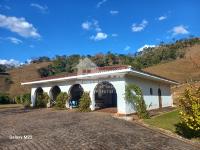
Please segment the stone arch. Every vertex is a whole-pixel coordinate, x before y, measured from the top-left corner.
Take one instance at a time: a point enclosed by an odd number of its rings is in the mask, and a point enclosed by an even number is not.
[[[79,101],[84,91],[83,87],[79,84],[75,84],[71,86],[68,93],[69,93],[70,98],[69,101],[69,105],[72,107],[78,107],[79,103]]]
[[[61,90],[59,87],[60,86],[55,85],[57,86],[53,86],[50,91],[49,93],[50,99],[50,106],[54,106],[56,103],[56,99],[59,94],[60,94]]]
[[[109,82],[105,81],[98,83],[95,88],[94,91],[95,108],[98,109],[109,107],[117,107],[117,95],[115,87]]]

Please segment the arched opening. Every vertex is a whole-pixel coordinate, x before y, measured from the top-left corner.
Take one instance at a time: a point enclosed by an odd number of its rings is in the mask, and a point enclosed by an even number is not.
[[[40,87],[38,87],[35,92],[35,106],[37,106],[38,99],[43,93],[43,89]]]
[[[78,107],[79,103],[79,101],[84,91],[81,85],[79,84],[76,84],[72,85],[69,91],[70,96],[69,105],[73,108]]]
[[[55,87],[52,87],[49,94],[50,94],[50,106],[54,106],[56,103],[56,99],[57,97],[61,91],[59,87],[57,86],[53,86]]]
[[[162,95],[160,87],[158,90],[158,96],[159,104],[159,108],[162,108]]]
[[[95,108],[97,109],[111,107],[116,107],[117,105],[117,95],[116,90],[112,84],[108,82],[104,81],[105,82],[98,83],[96,87],[95,88],[94,92],[95,96]]]

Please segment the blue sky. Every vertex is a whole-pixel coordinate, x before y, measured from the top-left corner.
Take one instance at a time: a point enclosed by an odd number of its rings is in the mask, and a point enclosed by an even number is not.
[[[135,52],[142,47],[146,45],[152,46],[157,45],[162,41],[167,42],[177,39],[192,36],[199,36],[200,32],[199,28],[200,24],[200,0],[113,0],[0,0],[0,49],[1,53],[0,58],[0,63],[6,63],[18,61],[23,62],[29,59],[41,56],[47,56],[52,57],[56,55],[85,54],[95,54],[101,52],[105,53],[109,51],[116,53],[126,54]]]

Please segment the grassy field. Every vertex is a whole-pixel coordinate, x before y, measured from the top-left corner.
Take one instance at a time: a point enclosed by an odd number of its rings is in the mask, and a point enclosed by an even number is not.
[[[184,58],[179,59],[165,63],[163,63],[150,67],[143,69],[146,71],[152,73],[157,74],[161,76],[166,77],[170,79],[176,80],[180,82],[190,81],[191,79],[196,80],[200,80],[199,76],[200,72],[200,52],[199,54],[200,45],[196,45],[192,47],[186,49],[186,54]]]
[[[15,108],[23,108],[23,105],[21,104],[0,104],[0,109],[4,109]]]
[[[146,119],[143,121],[147,124],[157,127],[172,131],[173,132],[177,131],[176,130],[176,129],[175,125],[179,123],[180,122],[179,117],[178,110],[176,110],[162,114],[158,116],[156,116],[150,119]]]

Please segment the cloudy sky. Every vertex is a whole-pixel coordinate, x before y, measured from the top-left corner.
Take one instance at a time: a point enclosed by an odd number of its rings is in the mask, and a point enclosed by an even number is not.
[[[168,42],[177,39],[192,36],[199,36],[200,32],[199,28],[200,24],[200,0],[124,0],[41,0],[0,0],[0,49],[1,53],[0,58],[0,63],[18,62],[19,63],[40,56],[47,56],[52,57],[56,55],[85,54],[92,54],[110,51],[116,53],[133,53],[137,51],[141,51],[142,47],[158,45],[161,41]]]

